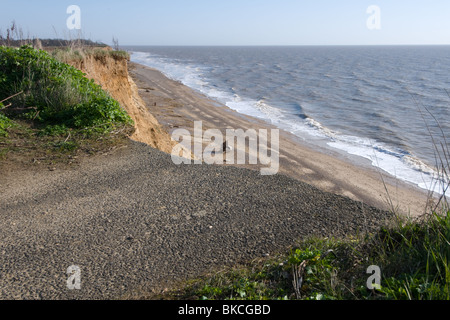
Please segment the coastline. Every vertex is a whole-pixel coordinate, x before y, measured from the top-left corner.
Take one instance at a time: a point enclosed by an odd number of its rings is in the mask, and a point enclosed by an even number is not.
[[[427,203],[427,191],[400,180],[374,167],[363,159],[358,158],[311,145],[290,133],[280,129],[280,168],[279,173],[312,185],[324,191],[344,196],[384,210],[389,210],[393,207],[400,213],[404,215],[419,216],[425,212]],[[219,129],[223,134],[227,128],[234,129],[270,129],[276,127],[262,120],[239,113],[174,80],[170,79],[159,71],[138,63],[129,62],[129,73],[138,87],[140,95],[151,113],[170,134],[176,129],[185,129],[193,134],[194,121],[203,121],[203,130],[212,129]],[[261,166],[255,165],[234,165],[255,170],[259,170]],[[203,141],[204,147],[209,143]]]
[[[2,175],[0,198],[0,262],[7,275],[0,280],[0,299],[132,299],[137,297],[158,295],[180,282],[195,278],[215,270],[278,254],[310,237],[339,238],[377,230],[392,218],[391,214],[380,210],[380,206],[363,205],[339,194],[346,194],[367,204],[379,202],[373,189],[370,170],[358,169],[330,154],[320,152],[295,140],[280,130],[281,174],[263,177],[257,170],[259,166],[243,166],[251,170],[243,170],[230,165],[175,165],[169,154],[147,144],[128,139],[119,147],[83,157],[73,165],[49,168],[42,164],[14,165]],[[193,121],[202,120],[205,128],[271,128],[267,123],[239,114],[164,76],[158,71],[131,63],[131,74],[145,105],[163,127],[169,131],[183,127],[192,130]],[[82,273],[82,290],[67,290],[66,270],[70,266],[78,266]],[[113,83],[127,83],[129,77],[120,77]],[[408,197],[402,201],[412,201],[415,194],[404,192]]]

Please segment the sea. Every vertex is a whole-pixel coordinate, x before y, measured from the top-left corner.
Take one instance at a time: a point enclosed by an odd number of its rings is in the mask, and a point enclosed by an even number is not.
[[[445,155],[449,156],[450,126],[450,46],[340,46],[192,47],[136,46],[124,48],[131,52],[131,61],[157,69],[170,78],[176,80],[240,113],[256,117],[296,135],[299,139],[367,160],[383,172],[426,190],[442,193],[442,184],[441,165],[446,163]]]

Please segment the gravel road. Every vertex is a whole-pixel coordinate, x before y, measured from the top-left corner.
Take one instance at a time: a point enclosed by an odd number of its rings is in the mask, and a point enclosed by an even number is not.
[[[119,299],[159,290],[177,281],[200,275],[216,267],[234,264],[285,249],[305,236],[341,236],[370,229],[383,223],[387,215],[376,208],[364,206],[347,198],[323,192],[306,184],[281,175],[262,176],[256,171],[224,166],[192,165],[175,166],[170,156],[140,143],[130,141],[127,146],[108,155],[97,156],[84,160],[77,168],[52,171],[42,170],[22,170],[0,179],[0,299]],[[67,270],[71,265],[80,267],[81,290],[67,288]]]

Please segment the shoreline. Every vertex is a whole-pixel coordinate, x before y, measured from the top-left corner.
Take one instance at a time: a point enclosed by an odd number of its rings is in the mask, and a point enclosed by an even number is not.
[[[378,202],[369,170],[358,170],[330,154],[322,153],[292,140],[287,133],[280,131],[281,172],[277,175],[263,176],[255,170],[258,166],[245,166],[248,170],[229,165],[175,165],[169,154],[145,143],[126,139],[122,146],[83,157],[74,165],[64,165],[53,169],[33,163],[28,166],[13,165],[0,179],[0,262],[6,276],[0,279],[0,299],[126,299],[158,294],[180,282],[194,279],[219,268],[235,266],[256,259],[275,255],[297,245],[299,241],[313,237],[332,239],[374,232],[392,220],[392,214],[366,204]],[[131,77],[135,76],[136,90],[143,99],[143,113],[151,112],[163,127],[155,127],[149,132],[171,130],[185,126],[192,131],[193,121],[202,120],[205,128],[271,128],[267,123],[239,114],[164,76],[158,71],[131,63]],[[81,272],[82,290],[68,290],[66,270],[71,266],[78,267]],[[360,197],[365,205],[337,194],[349,192],[354,199]],[[126,84],[130,77],[119,77],[115,83]],[[414,200],[415,193],[405,193],[410,197],[403,200]]]
[[[407,182],[401,181],[373,166],[366,159],[325,148],[318,149],[317,145],[309,144],[293,134],[278,128],[263,120],[239,113],[191,88],[167,77],[161,71],[133,62],[129,62],[129,73],[138,87],[139,93],[150,112],[170,134],[176,129],[186,129],[193,135],[194,121],[203,121],[203,130],[212,129],[219,129],[223,134],[227,128],[234,129],[280,129],[280,168],[279,173],[312,185],[322,190],[347,197],[388,211],[394,207],[403,215],[419,216],[424,213],[426,209],[428,192]],[[233,165],[255,170],[260,170],[260,165]],[[209,144],[203,141],[204,147]]]

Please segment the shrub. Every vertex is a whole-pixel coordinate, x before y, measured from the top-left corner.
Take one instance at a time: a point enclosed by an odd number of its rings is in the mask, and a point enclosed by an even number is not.
[[[0,137],[3,136],[8,136],[7,129],[13,126],[13,125],[12,121],[2,114],[0,112]],[[1,106],[0,108],[1,110]]]
[[[46,123],[64,125],[70,128],[79,128],[96,127],[104,129],[111,128],[116,124],[131,124],[132,120],[116,101],[98,85],[92,80],[87,79],[81,71],[71,66],[61,62],[50,56],[46,51],[36,50],[29,46],[24,46],[20,48],[0,47],[0,97],[8,97],[23,90],[22,94],[10,100],[14,106],[23,108],[32,107],[36,119]]]
[[[69,131],[69,129],[64,125],[48,125],[38,133],[41,135],[46,136],[56,136],[67,135],[67,134]]]

